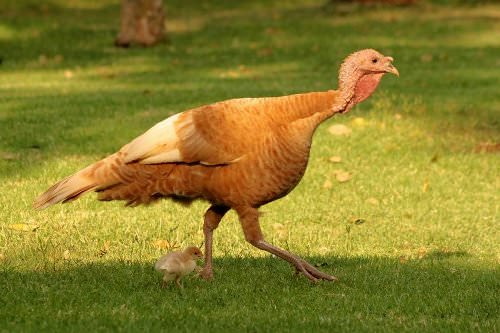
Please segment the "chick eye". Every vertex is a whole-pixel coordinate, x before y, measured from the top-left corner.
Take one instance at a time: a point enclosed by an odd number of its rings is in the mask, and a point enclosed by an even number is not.
[[[378,62],[378,59],[377,58],[373,58],[372,61],[373,65],[374,64]]]

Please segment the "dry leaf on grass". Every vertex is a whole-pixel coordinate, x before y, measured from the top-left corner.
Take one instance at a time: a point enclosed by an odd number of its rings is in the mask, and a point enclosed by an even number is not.
[[[322,186],[325,189],[331,189],[333,186],[332,182],[328,179],[326,180],[325,181]]]
[[[352,133],[352,129],[351,129],[345,125],[341,124],[333,124],[335,125],[331,125],[328,129],[329,133],[336,136],[348,136]]]
[[[426,248],[422,247],[420,247],[417,252],[417,257],[418,259],[422,259],[427,255],[428,251]]]
[[[491,153],[500,152],[500,143],[482,142],[481,142],[474,148],[474,152],[479,153]]]
[[[68,79],[71,79],[74,75],[74,73],[70,70],[65,70],[64,73],[64,77]]]
[[[353,220],[353,223],[356,225],[360,225],[365,223],[366,221],[365,219],[361,218],[357,218]]]
[[[429,181],[426,179],[424,182],[423,186],[422,187],[422,192],[426,193],[429,189]]]
[[[156,240],[152,242],[152,245],[157,248],[161,249],[165,249],[169,248],[169,244],[168,240]]]
[[[69,260],[70,258],[70,252],[69,250],[65,250],[63,253],[63,259],[65,260]]]
[[[39,227],[40,226],[33,224],[20,223],[16,224],[10,224],[8,227],[9,229],[17,231],[29,232],[32,231],[32,232],[36,231]]]
[[[19,159],[19,156],[17,154],[9,152],[0,152],[0,158],[4,160],[15,160]]]
[[[336,180],[341,183],[349,181],[352,177],[352,174],[344,170],[335,170],[334,173]]]
[[[369,197],[371,198],[366,199],[366,202],[370,204],[375,206],[379,204],[379,200],[373,197]]]
[[[329,161],[333,163],[340,163],[342,160],[343,159],[339,156],[333,156],[329,158]]]
[[[174,241],[170,241],[162,239],[158,240],[156,240],[152,242],[152,245],[157,248],[159,249],[166,250],[171,250],[181,247]]]
[[[105,241],[102,248],[99,250],[98,255],[100,257],[102,257],[108,253],[110,248],[110,241]]]
[[[355,117],[351,122],[352,125],[355,126],[359,127],[363,127],[367,125],[368,125],[368,123],[364,118],[360,117]]]

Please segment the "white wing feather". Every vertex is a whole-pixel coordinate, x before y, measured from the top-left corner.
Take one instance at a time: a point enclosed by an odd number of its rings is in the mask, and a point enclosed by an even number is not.
[[[183,162],[186,163],[199,163],[207,165],[214,165],[234,163],[238,161],[242,158],[242,154],[226,151],[212,141],[207,141],[203,134],[197,127],[195,119],[195,112],[208,112],[204,109],[196,109],[180,113],[172,116],[160,122],[125,146],[120,150],[124,155],[124,163],[137,162],[143,164],[153,164]]]
[[[125,146],[120,150],[126,153],[124,160],[126,164],[135,161],[146,164],[177,162],[182,162],[182,157],[178,149],[179,140],[180,140],[176,132],[175,123],[182,113],[178,113],[160,122]]]

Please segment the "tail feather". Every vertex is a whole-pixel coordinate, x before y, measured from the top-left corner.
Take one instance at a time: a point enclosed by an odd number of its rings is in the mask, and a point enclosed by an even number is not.
[[[82,195],[90,191],[97,190],[104,186],[108,186],[118,181],[118,176],[114,172],[116,169],[116,164],[119,164],[120,158],[115,154],[88,167],[65,179],[55,184],[37,198],[33,204],[34,209],[44,209],[61,202],[65,203],[76,199]]]
[[[33,205],[35,209],[44,209],[60,202],[67,202],[75,199],[87,192],[96,188],[97,184],[93,180],[81,175],[81,171],[59,182],[52,186],[44,193],[36,199]]]

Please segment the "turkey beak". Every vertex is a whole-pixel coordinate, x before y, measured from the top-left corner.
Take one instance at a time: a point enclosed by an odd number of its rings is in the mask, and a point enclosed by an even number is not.
[[[396,67],[393,66],[392,63],[395,60],[391,57],[385,57],[385,58],[387,61],[387,65],[385,70],[387,73],[391,73],[399,77],[399,72]]]

